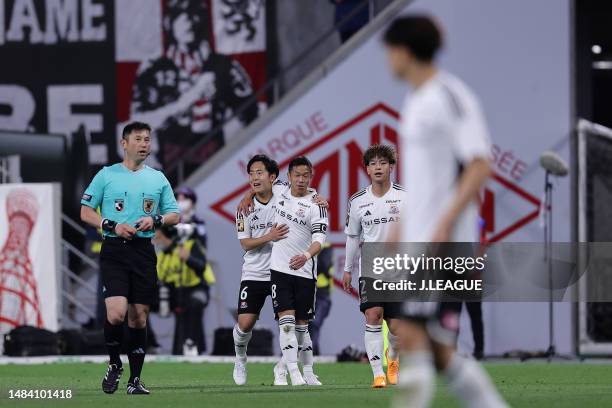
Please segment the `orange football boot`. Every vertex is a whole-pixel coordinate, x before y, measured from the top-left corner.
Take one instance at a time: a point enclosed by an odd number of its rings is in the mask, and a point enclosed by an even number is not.
[[[387,348],[386,352],[387,366],[387,379],[388,383],[392,385],[396,385],[398,383],[399,363],[399,359],[393,360],[389,358],[389,351]]]
[[[384,376],[379,376],[375,377],[372,386],[372,388],[385,388],[386,386],[387,385],[385,376],[383,375]]]

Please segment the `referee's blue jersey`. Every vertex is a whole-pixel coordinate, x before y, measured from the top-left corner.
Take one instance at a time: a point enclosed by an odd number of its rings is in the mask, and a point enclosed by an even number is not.
[[[158,214],[179,213],[179,209],[170,184],[163,173],[145,165],[137,171],[131,171],[120,162],[111,166],[103,167],[95,176],[83,195],[80,203],[95,209],[101,207],[101,217],[114,221],[118,224],[126,223],[134,226],[135,222],[142,217]],[[143,232],[139,230],[135,236],[143,238],[151,238],[154,234],[154,230]],[[116,234],[103,231],[104,236],[116,237]]]

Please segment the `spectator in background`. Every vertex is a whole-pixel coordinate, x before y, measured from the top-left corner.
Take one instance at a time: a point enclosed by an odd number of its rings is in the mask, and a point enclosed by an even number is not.
[[[349,38],[369,22],[369,5],[362,0],[330,0],[335,6],[335,17],[334,21],[335,25],[342,23],[338,28],[338,30],[342,43],[346,42]],[[347,21],[343,21],[346,17]]]
[[[178,228],[184,228],[188,229],[183,234],[189,235],[194,234],[204,248],[207,248],[207,244],[206,229],[204,220],[195,214],[195,208],[197,201],[197,195],[194,190],[188,187],[181,187],[176,190],[175,194],[181,215],[181,221]],[[186,227],[185,225],[190,225],[193,229]]]
[[[175,316],[175,330],[172,351],[174,355],[197,355],[203,353],[206,349],[203,318],[205,309],[209,301],[209,288],[216,280],[206,257],[206,250],[195,233],[186,236],[179,233],[180,227],[170,227],[156,231],[156,243],[161,250],[158,254],[157,268],[158,276],[163,288],[169,289],[169,305]],[[164,309],[160,302],[160,311]]]
[[[333,260],[333,250],[330,244],[326,243],[317,258],[317,282],[315,319],[310,322],[309,332],[310,332],[313,345],[313,355],[319,355],[319,343],[320,331],[323,324],[329,313],[331,306],[331,291],[333,287],[333,277],[334,273]]]

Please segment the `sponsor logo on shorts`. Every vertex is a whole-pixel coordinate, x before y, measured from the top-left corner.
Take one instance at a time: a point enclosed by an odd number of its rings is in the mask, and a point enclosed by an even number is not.
[[[242,301],[240,304],[240,308],[243,309],[247,308],[248,306],[246,301]]]

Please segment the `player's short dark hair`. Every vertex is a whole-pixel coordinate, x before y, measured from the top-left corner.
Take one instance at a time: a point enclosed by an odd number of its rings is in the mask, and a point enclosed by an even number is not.
[[[247,173],[250,173],[251,166],[256,162],[262,162],[269,174],[274,175],[278,178],[279,172],[279,167],[277,162],[271,159],[265,154],[259,154],[252,157],[249,161],[247,165]]]
[[[437,52],[443,46],[442,33],[432,18],[424,15],[412,15],[398,18],[393,21],[384,34],[384,43],[390,46],[406,47],[418,60],[424,62],[429,62],[433,60]]]
[[[288,171],[291,172],[293,168],[297,166],[304,165],[308,167],[311,173],[313,172],[313,168],[312,164],[309,159],[304,156],[299,156],[294,158],[290,161]]]
[[[135,121],[130,123],[123,128],[122,135],[122,137],[125,141],[131,133],[135,131],[143,131],[143,130],[147,131],[151,134],[151,127],[147,124],[143,122],[139,122]]]
[[[363,156],[364,164],[366,166],[368,166],[371,160],[377,157],[385,159],[392,165],[396,164],[396,153],[394,148],[388,145],[375,144],[369,147],[365,152]]]

